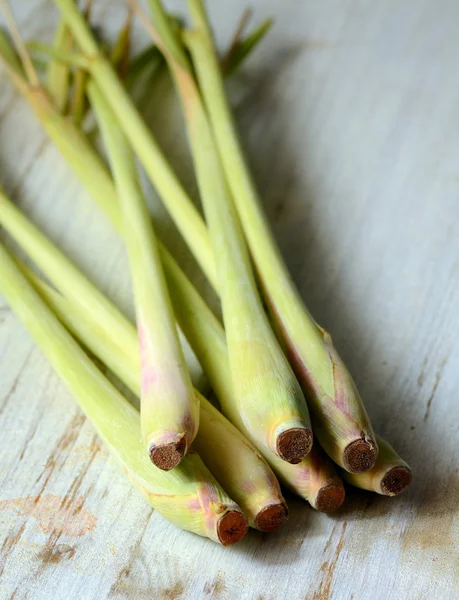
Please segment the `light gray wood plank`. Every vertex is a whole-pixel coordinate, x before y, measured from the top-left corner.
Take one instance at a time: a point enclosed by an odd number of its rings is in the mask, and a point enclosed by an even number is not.
[[[283,530],[266,536],[253,532],[240,544],[227,550],[170,526],[135,493],[94,436],[94,432],[4,302],[0,301],[0,597],[47,599],[70,596],[81,599],[128,598],[271,600],[281,598],[319,600],[362,598],[453,599],[459,596],[459,405],[457,401],[459,273],[459,77],[457,73],[459,5],[453,0],[387,0],[263,1],[252,2],[257,17],[275,15],[276,25],[268,39],[229,85],[242,135],[277,239],[305,299],[318,321],[328,328],[354,376],[378,431],[389,438],[415,469],[413,490],[394,500],[351,490],[345,507],[335,516],[320,515],[290,496],[291,519]],[[17,96],[0,73],[0,150],[1,182],[19,204],[125,312],[133,315],[123,247],[40,129],[26,104]],[[160,82],[146,114],[187,185],[194,189],[177,110],[165,82]],[[49,39],[57,16],[49,0],[12,3],[26,38]],[[226,42],[245,1],[210,3],[218,38]],[[113,33],[123,17],[122,2],[95,1],[96,17]],[[174,232],[152,195],[155,211],[168,235]],[[187,268],[203,282],[188,256]],[[186,3],[173,2],[169,4],[182,13]]]

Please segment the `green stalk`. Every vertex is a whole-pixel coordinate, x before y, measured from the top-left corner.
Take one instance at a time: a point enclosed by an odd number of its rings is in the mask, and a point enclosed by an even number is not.
[[[180,63],[175,59],[179,52],[168,48],[166,36],[162,32],[159,44],[169,65],[182,101],[197,177],[217,266],[218,284],[222,305],[232,378],[235,394],[238,400],[238,412],[251,435],[288,463],[298,463],[308,454],[312,445],[312,433],[306,404],[299,385],[272,331],[260,300],[239,223],[220,163],[210,127],[190,68],[184,57]],[[163,9],[160,1],[150,0],[156,17]]]
[[[310,479],[310,469],[315,467],[309,463],[307,457],[292,471],[291,465],[278,459],[254,438],[250,438],[250,434],[241,420],[237,409],[238,403],[232,387],[225,333],[221,324],[170,254],[162,246],[162,257],[175,314],[179,324],[205,371],[227,417],[258,449],[276,473],[295,493],[309,501],[308,488],[301,483]],[[49,121],[42,122],[46,130],[87,190],[107,217],[117,232],[121,234],[121,216],[115,188],[100,158],[88,143],[86,138],[78,129],[69,126],[68,121],[55,111],[44,115]],[[13,81],[29,102],[37,97],[29,93],[17,78],[13,76]],[[49,100],[47,106],[53,108]]]
[[[262,531],[271,531],[284,523],[289,515],[276,478],[267,464],[243,435],[196,390],[200,400],[200,426],[192,447],[197,452],[220,483],[241,508],[250,525]],[[111,333],[111,320],[109,315],[101,319],[99,314],[94,318],[91,312],[83,312],[78,304],[70,297],[64,296],[46,284],[43,280],[27,269],[26,274],[40,294],[69,330],[96,356],[112,370],[133,392],[136,396],[140,396],[140,354],[138,350],[134,353],[120,350]],[[136,340],[136,331],[132,325],[131,339]],[[53,283],[59,288],[59,282],[54,279]]]
[[[51,97],[59,111],[64,114],[66,110],[69,96],[70,82],[70,68],[67,64],[55,59],[49,62],[46,77],[46,81],[47,89]],[[53,44],[57,51],[70,52],[72,49],[72,34],[65,22],[61,20],[58,25]]]
[[[250,173],[244,158],[227,98],[225,92],[209,25],[202,0],[188,0],[196,31],[186,37],[213,129],[223,165],[268,305],[270,309],[289,358],[308,398],[313,415],[314,430],[321,444],[334,461],[347,470],[353,472],[360,472],[370,469],[375,463],[377,456],[377,446],[372,428],[365,409],[349,373],[334,348],[329,334],[317,325],[304,305],[278,250],[263,211]]]
[[[199,424],[199,406],[198,399],[193,390],[179,341],[172,307],[162,266],[156,237],[146,202],[141,191],[133,153],[125,137],[117,125],[110,108],[96,86],[91,83],[88,88],[90,102],[95,110],[111,163],[121,208],[124,238],[129,258],[131,276],[137,316],[137,325],[141,355],[142,373],[141,416],[142,430],[147,449],[152,461],[161,468],[168,470],[176,466],[188,450],[196,434]]]
[[[184,226],[179,227],[183,237],[195,254],[201,267],[212,284],[216,286],[215,266],[205,224],[164,156],[152,134],[136,109],[109,61],[101,52],[91,31],[73,0],[54,0],[61,11],[62,16],[70,28],[83,53],[90,58],[88,64],[90,72],[120,123],[125,134],[141,161],[146,171],[176,223],[180,223]]]
[[[347,482],[359,488],[375,492],[382,495],[393,496],[399,495],[411,485],[412,479],[412,471],[408,465],[395,451],[389,443],[378,435],[375,436],[379,447],[379,455],[376,463],[371,470],[361,474],[354,474],[343,471],[343,476]]]
[[[7,301],[35,340],[97,431],[135,488],[140,491],[151,505],[166,518],[178,526],[226,545],[236,542],[244,536],[247,526],[240,509],[227,495],[204,465],[198,455],[193,453],[186,457],[180,466],[171,473],[166,473],[153,467],[145,454],[141,438],[138,414],[134,409],[102,374],[48,308],[24,277],[4,248],[0,244],[0,268],[1,272],[0,289]]]

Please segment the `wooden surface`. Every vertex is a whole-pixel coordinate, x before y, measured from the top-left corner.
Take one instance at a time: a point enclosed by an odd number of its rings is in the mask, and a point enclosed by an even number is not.
[[[175,528],[154,512],[130,486],[50,367],[4,302],[0,306],[0,599],[140,599],[337,600],[377,598],[445,600],[459,598],[459,348],[459,77],[457,65],[459,5],[456,0],[322,0],[252,0],[257,18],[274,15],[277,22],[267,41],[230,85],[243,137],[278,241],[305,299],[318,321],[330,330],[365,399],[376,429],[390,440],[412,466],[416,480],[410,492],[395,500],[350,490],[344,509],[330,517],[313,512],[304,502],[288,497],[291,513],[289,524],[275,534],[250,533],[243,542],[228,550]],[[16,202],[124,309],[132,314],[126,260],[121,244],[41,130],[24,101],[18,98],[1,72],[0,103],[0,147],[1,181]],[[166,83],[160,81],[147,109],[155,128],[186,183],[192,185],[175,106]],[[25,37],[50,39],[56,15],[51,2],[42,0],[13,1]],[[212,15],[221,43],[225,43],[247,0],[212,3]],[[122,3],[96,0],[96,18],[112,31],[123,17]],[[183,10],[185,2],[171,4]]]

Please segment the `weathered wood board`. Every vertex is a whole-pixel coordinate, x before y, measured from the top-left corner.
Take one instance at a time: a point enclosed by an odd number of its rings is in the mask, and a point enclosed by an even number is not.
[[[359,387],[378,431],[389,438],[414,468],[414,488],[396,500],[350,490],[345,508],[330,518],[289,497],[291,518],[284,530],[266,536],[254,532],[230,550],[176,529],[149,508],[100,445],[92,428],[6,304],[0,299],[0,599],[151,599],[338,600],[377,598],[445,600],[459,598],[459,194],[459,35],[459,4],[454,0],[353,0],[251,1],[257,18],[273,15],[277,23],[267,40],[230,84],[244,141],[277,238],[304,297],[318,321],[330,330]],[[0,176],[2,185],[22,207],[118,305],[132,315],[126,259],[121,244],[47,138],[27,107],[0,71]],[[175,108],[166,84],[160,83],[147,111],[159,136],[187,185],[194,186]],[[12,3],[25,38],[49,39],[57,16],[50,0],[16,0]],[[211,11],[219,39],[227,42],[246,1],[211,2]],[[123,2],[95,0],[95,18],[113,32],[124,16]],[[157,116],[160,100],[169,100],[166,110]],[[170,3],[181,13],[185,2]],[[169,225],[158,211],[165,228],[174,236]]]

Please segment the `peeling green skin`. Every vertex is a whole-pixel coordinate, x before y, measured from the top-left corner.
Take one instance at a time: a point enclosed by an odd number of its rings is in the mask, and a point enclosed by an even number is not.
[[[342,473],[344,479],[349,483],[356,487],[383,495],[393,496],[403,492],[411,485],[412,478],[410,466],[400,457],[389,443],[378,435],[376,435],[377,442],[379,447],[379,455],[375,465],[371,470],[361,474],[355,474],[344,471]],[[400,469],[403,477],[403,483],[397,486],[397,490],[391,491],[386,488],[384,484],[385,477],[390,475],[393,469]]]
[[[365,409],[349,374],[333,347],[330,336],[317,326],[304,304],[289,274],[274,240],[265,216],[239,142],[220,71],[209,25],[202,0],[187,0],[195,28],[194,34],[185,38],[192,57],[223,165],[268,305],[278,326],[278,331],[300,382],[306,395],[312,412],[314,429],[324,449],[335,462],[344,467],[343,450],[350,442],[363,438],[376,447],[374,434]]]
[[[145,452],[142,441],[138,413],[121,395],[98,369],[50,310],[21,273],[5,249],[0,244],[0,291],[48,359],[74,397],[134,486],[160,514],[179,527],[218,542],[218,523],[222,516],[232,511],[240,512],[238,507],[227,495],[204,465],[197,453],[189,453],[178,467],[168,474],[154,467]]]

